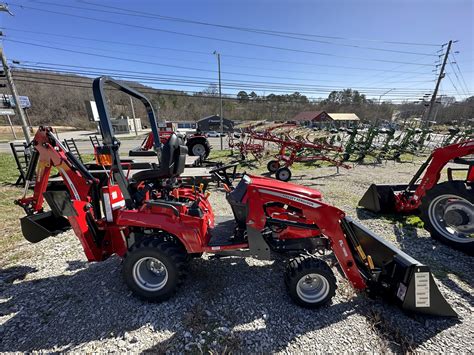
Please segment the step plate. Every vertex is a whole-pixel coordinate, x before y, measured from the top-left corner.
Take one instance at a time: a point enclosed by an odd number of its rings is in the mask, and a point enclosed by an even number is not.
[[[242,238],[235,238],[235,230],[236,224],[234,218],[230,216],[216,216],[215,219],[215,227],[210,231],[211,237],[208,245],[211,247],[220,246],[227,246],[236,244],[240,244],[243,242]]]

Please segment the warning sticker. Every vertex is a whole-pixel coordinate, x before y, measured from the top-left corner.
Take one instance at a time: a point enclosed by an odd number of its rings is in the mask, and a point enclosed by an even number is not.
[[[415,274],[415,307],[430,307],[430,283],[429,272],[420,272]]]

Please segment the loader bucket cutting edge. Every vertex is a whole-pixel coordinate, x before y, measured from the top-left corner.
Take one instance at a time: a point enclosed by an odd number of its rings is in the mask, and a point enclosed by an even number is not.
[[[380,185],[372,184],[369,188],[365,193],[359,202],[358,205],[370,211],[377,213],[390,213],[395,212],[396,203],[395,194],[396,192],[400,192],[406,189],[408,185]]]
[[[370,255],[374,263],[375,267],[381,271],[377,280],[368,282],[369,288],[373,286],[376,293],[378,289],[382,296],[395,303],[408,312],[412,312],[435,316],[457,317],[457,313],[452,308],[443,296],[437,286],[428,266],[424,265],[399,249],[395,246],[366,228],[362,225],[346,217],[347,224],[357,238],[363,249],[366,255]]]
[[[68,219],[61,216],[57,217],[50,211],[47,212],[39,213],[23,217],[20,221],[21,225],[22,233],[26,240],[32,243],[37,243],[51,236],[53,236],[68,230],[70,226]]]

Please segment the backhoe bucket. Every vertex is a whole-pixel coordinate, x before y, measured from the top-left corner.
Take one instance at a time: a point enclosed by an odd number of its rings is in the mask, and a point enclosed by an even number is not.
[[[61,216],[57,217],[50,211],[46,212],[38,213],[21,218],[21,227],[23,235],[30,243],[37,243],[51,236],[53,236],[68,230],[70,226],[68,219]]]
[[[456,313],[441,294],[434,280],[429,267],[414,259],[384,239],[372,232],[362,225],[346,217],[343,225],[352,232],[360,244],[365,254],[372,259],[374,267],[370,272],[370,278],[367,283],[369,290],[382,296],[397,304],[403,309],[409,312],[421,313],[434,316],[458,317]]]
[[[408,185],[380,185],[372,184],[363,196],[359,202],[358,205],[366,209],[376,213],[390,213],[395,212],[396,203],[395,194],[402,191],[406,189]]]

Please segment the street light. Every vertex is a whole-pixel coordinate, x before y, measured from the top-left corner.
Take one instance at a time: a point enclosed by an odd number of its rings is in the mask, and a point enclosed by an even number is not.
[[[380,105],[381,101],[381,98],[392,91],[396,90],[394,89],[396,88],[393,88],[389,90],[379,96],[378,104]]]
[[[218,68],[218,72],[219,90],[220,110],[220,116],[219,114],[220,120],[220,149],[223,150],[223,110],[222,99],[221,82],[221,78],[220,59],[220,55],[221,54],[214,50],[213,54],[217,56]]]
[[[396,89],[393,88],[389,90],[379,96],[377,111],[377,113],[380,112],[380,108],[381,98],[390,92]],[[377,119],[376,124],[378,120],[379,119]]]

